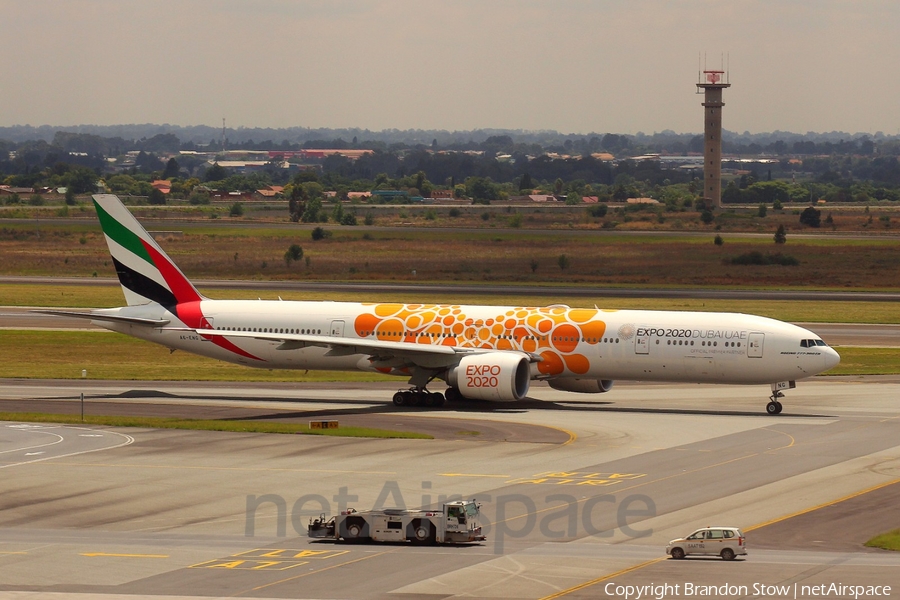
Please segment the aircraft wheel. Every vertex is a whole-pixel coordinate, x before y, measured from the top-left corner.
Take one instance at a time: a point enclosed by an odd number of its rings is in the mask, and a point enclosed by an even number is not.
[[[394,405],[398,406],[402,406],[406,404],[406,400],[405,393],[401,392],[398,392],[393,395],[393,401]]]
[[[421,398],[421,394],[415,391],[407,392],[408,396],[408,405],[413,406],[419,406]]]
[[[778,415],[781,411],[782,407],[780,403],[774,401],[770,401],[766,406],[766,412],[771,415]]]
[[[780,414],[782,411],[783,407],[781,402],[776,401],[777,409],[777,413],[775,414]]]
[[[454,387],[449,387],[445,392],[445,397],[448,402],[456,402],[461,401],[462,397],[458,389]]]
[[[425,407],[431,407],[433,404],[433,394],[424,391],[419,393],[421,405]]]
[[[439,407],[443,406],[445,402],[445,398],[443,394],[437,392],[430,394],[431,398],[431,405],[435,407]]]

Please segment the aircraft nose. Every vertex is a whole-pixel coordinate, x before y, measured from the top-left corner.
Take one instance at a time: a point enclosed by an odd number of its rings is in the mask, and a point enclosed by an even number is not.
[[[831,369],[836,366],[840,363],[840,356],[832,347],[827,347],[825,354],[825,370]]]

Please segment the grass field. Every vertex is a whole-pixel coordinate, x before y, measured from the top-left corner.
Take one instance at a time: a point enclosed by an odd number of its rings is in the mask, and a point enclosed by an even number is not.
[[[134,427],[160,429],[180,429],[237,432],[319,435],[345,437],[422,439],[434,439],[431,435],[409,432],[357,427],[341,427],[334,429],[310,429],[307,424],[280,423],[243,420],[216,420],[107,416],[87,416],[55,414],[0,412],[0,421],[21,421],[35,423],[87,424],[115,427]]]
[[[159,380],[182,381],[190,380],[217,381],[310,382],[347,381],[402,381],[382,375],[356,372],[302,371],[254,369],[181,352],[170,353],[165,347],[111,332],[57,331],[18,331],[0,330],[0,378],[80,379],[82,370],[87,370],[88,379]]]
[[[253,369],[181,352],[170,353],[165,347],[111,332],[2,330],[0,334],[0,378],[28,378],[79,379],[84,368],[89,379],[200,381],[314,382],[345,381],[387,381],[403,383],[403,379],[368,373],[346,372]],[[838,367],[829,371],[830,375],[900,374],[900,352],[895,349],[843,347],[838,349],[843,361]]]
[[[190,227],[176,220],[158,226],[180,232],[161,239],[160,244],[190,278],[441,282],[445,281],[653,286],[699,286],[853,290],[900,289],[900,257],[895,236],[871,234],[861,238],[788,237],[788,244],[775,245],[769,236],[753,237],[702,226],[686,228],[695,234],[673,237],[654,232],[578,234],[567,228],[534,232],[509,229],[468,231],[404,229],[370,231],[351,227],[327,226],[334,236],[313,242],[308,228],[260,223],[253,227]],[[52,223],[7,223],[0,227],[0,275],[114,276],[103,234],[97,225]],[[797,265],[738,265],[731,261],[750,252],[786,255],[797,260]],[[299,244],[305,252],[301,261],[286,263],[283,256],[290,245]],[[725,239],[721,247],[712,243],[717,233]],[[561,254],[569,259],[565,268],[559,267]]]
[[[878,535],[865,543],[865,546],[879,548],[887,550],[900,551],[900,529],[896,529],[886,533]]]

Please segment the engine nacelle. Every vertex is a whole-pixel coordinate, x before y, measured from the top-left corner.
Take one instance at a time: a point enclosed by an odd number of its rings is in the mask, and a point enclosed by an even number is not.
[[[527,397],[530,381],[530,364],[528,358],[517,353],[495,352],[465,356],[459,364],[448,372],[447,379],[448,384],[458,389],[462,396],[472,399],[505,402],[517,401]]]
[[[610,380],[587,379],[581,378],[556,378],[548,381],[550,387],[557,390],[581,393],[603,393],[607,392],[613,387],[614,381]]]

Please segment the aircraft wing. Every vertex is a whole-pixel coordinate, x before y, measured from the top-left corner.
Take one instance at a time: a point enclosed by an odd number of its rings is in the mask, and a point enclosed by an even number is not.
[[[72,317],[95,321],[103,321],[153,327],[162,327],[171,322],[167,319],[158,319],[116,315],[94,312],[82,312],[46,309],[40,310],[33,310],[29,312],[59,316]]]
[[[278,334],[274,333],[225,331],[226,330],[191,329],[201,336],[218,336],[230,338],[247,338],[281,343],[276,350],[293,350],[311,346],[329,348],[328,356],[342,356],[358,354],[369,356],[372,361],[387,361],[395,359],[404,359],[426,368],[441,368],[455,365],[462,355],[491,351],[498,352],[494,349],[464,348],[451,346],[385,341],[370,339],[356,339],[323,335]],[[535,355],[528,355],[532,362],[539,362],[542,357]]]

